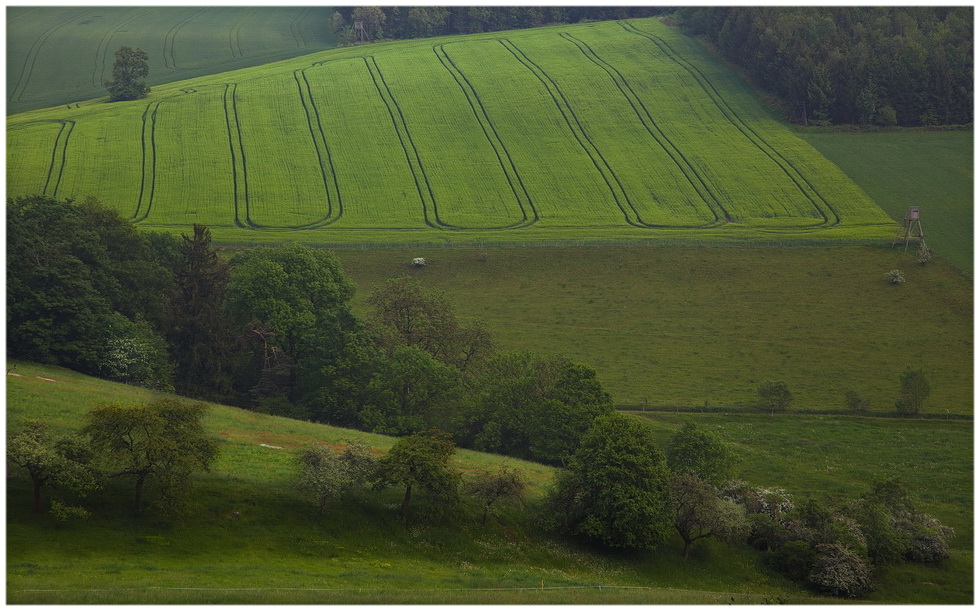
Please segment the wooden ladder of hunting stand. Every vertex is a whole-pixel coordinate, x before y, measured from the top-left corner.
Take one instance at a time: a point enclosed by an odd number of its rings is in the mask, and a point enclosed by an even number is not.
[[[893,240],[892,247],[904,239],[904,251],[907,252],[909,242],[914,239],[919,240],[922,245],[925,245],[925,238],[921,223],[919,210],[919,206],[909,206],[901,228],[897,232]]]

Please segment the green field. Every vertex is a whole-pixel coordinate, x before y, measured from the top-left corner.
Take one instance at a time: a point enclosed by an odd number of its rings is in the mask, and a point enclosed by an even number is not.
[[[148,52],[149,71],[148,83],[152,85],[266,63],[333,47],[336,43],[329,29],[331,7],[179,6],[7,6],[6,11],[6,42],[7,114],[58,105],[74,106],[106,94],[102,83],[110,78],[115,52],[121,46],[139,47]]]
[[[771,117],[739,78],[690,41],[652,18],[369,45],[328,51],[268,65],[157,86],[147,100],[108,104],[96,101],[8,116],[8,196],[41,192],[58,197],[98,197],[144,227],[180,229],[194,222],[210,225],[217,240],[247,242],[294,240],[320,244],[517,242],[618,240],[743,241],[880,240],[891,236],[895,223],[835,166]]]
[[[894,412],[899,375],[908,364],[925,369],[934,390],[924,410],[934,414],[973,414],[973,297],[971,280],[940,258],[922,267],[913,254],[882,247],[729,248],[725,247],[606,247],[597,248],[399,249],[342,250],[336,254],[358,288],[354,304],[366,314],[366,297],[387,278],[407,273],[418,276],[427,287],[445,290],[462,315],[487,319],[494,337],[503,348],[562,355],[593,366],[618,405],[693,408],[750,408],[757,403],[756,389],[763,380],[785,379],[795,396],[791,409],[843,410],[845,389],[857,390],[871,399],[874,412]],[[884,273],[898,267],[908,279],[902,286],[888,285]],[[413,270],[408,263],[416,256],[426,257],[427,267]]]
[[[222,456],[211,473],[199,475],[194,517],[172,528],[127,520],[111,496],[95,503],[92,521],[57,527],[49,517],[32,514],[28,482],[15,479],[8,484],[7,543],[7,602],[11,604],[410,603],[744,604],[779,601],[801,604],[837,603],[841,600],[812,596],[763,567],[758,553],[743,546],[726,546],[713,541],[698,543],[689,562],[679,562],[680,540],[657,552],[637,554],[600,553],[541,535],[512,512],[503,512],[501,522],[483,530],[478,524],[479,508],[469,507],[470,518],[452,526],[402,526],[395,518],[399,491],[371,492],[325,519],[316,519],[313,505],[299,496],[291,480],[290,453],[315,441],[331,444],[356,438],[383,452],[394,439],[215,406],[207,417],[206,428],[219,440]],[[785,487],[791,494],[829,499],[854,498],[875,478],[902,477],[925,509],[956,529],[952,557],[940,567],[905,566],[887,571],[867,603],[968,603],[972,601],[972,423],[953,420],[907,420],[794,415],[724,414],[647,414],[642,416],[663,443],[689,418],[717,432],[737,449],[743,478],[752,484]],[[128,403],[148,399],[149,391],[93,379],[69,371],[21,362],[7,379],[8,422],[28,417],[50,421],[60,432],[77,428],[85,411],[107,400]],[[461,450],[453,463],[464,472],[506,464],[523,469],[531,481],[531,498],[539,498],[554,474],[550,467]]]
[[[853,133],[824,133],[801,131],[800,135],[843,170],[896,221],[902,221],[909,206],[919,206],[926,240],[932,250],[973,276],[974,181],[974,137],[971,131]]]

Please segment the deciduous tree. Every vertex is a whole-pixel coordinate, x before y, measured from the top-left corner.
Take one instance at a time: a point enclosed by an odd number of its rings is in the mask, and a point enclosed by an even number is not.
[[[666,540],[674,522],[669,489],[669,475],[663,452],[658,448],[650,431],[636,420],[622,414],[611,414],[597,418],[583,438],[568,467],[558,472],[555,488],[547,500],[549,519],[559,532],[582,537],[607,546],[640,549],[652,548]]]
[[[494,472],[482,470],[477,473],[474,478],[466,482],[465,488],[468,493],[483,502],[482,524],[486,524],[491,506],[499,501],[508,499],[519,501],[523,500],[527,486],[522,470],[501,466]]]
[[[133,510],[135,514],[142,515],[145,485],[149,482],[156,483],[158,490],[156,504],[164,514],[177,515],[188,491],[191,476],[195,471],[208,470],[218,453],[218,445],[207,434],[202,423],[207,407],[202,403],[187,404],[175,399],[164,398],[142,405],[119,406],[112,404],[99,406],[86,413],[83,431],[90,439],[94,448],[103,455],[113,476],[132,477],[134,484]]]
[[[715,537],[728,541],[739,541],[749,532],[749,525],[742,506],[719,497],[718,489],[692,472],[683,472],[672,475],[670,484],[675,517],[674,526],[684,543],[682,555],[687,560],[692,542],[709,537]]]
[[[324,514],[328,504],[365,483],[376,467],[376,462],[368,446],[357,442],[348,442],[343,451],[339,453],[325,446],[317,445],[305,449],[297,458],[299,469],[299,487],[317,502],[319,516]]]
[[[141,49],[128,46],[123,46],[115,52],[115,60],[113,66],[111,80],[105,82],[105,86],[110,95],[109,100],[112,102],[119,101],[134,100],[146,97],[151,89],[144,82],[149,73],[148,54]]]
[[[449,510],[459,503],[460,474],[449,464],[456,448],[448,433],[433,429],[426,432],[413,434],[399,439],[385,456],[380,459],[377,474],[376,487],[381,488],[397,485],[405,486],[405,492],[399,513],[405,519],[409,519],[410,504],[414,490],[420,488],[435,496],[443,509]]]
[[[931,392],[931,387],[922,369],[908,366],[900,377],[900,385],[899,398],[896,402],[896,409],[900,415],[917,415]]]
[[[27,471],[32,483],[34,512],[43,513],[42,490],[45,486],[65,491],[85,493],[98,487],[99,479],[97,471],[93,466],[91,453],[81,438],[74,435],[53,436],[48,426],[38,421],[30,420],[23,423],[18,430],[8,432],[6,454],[9,463],[21,467]]]
[[[736,475],[736,457],[732,451],[715,432],[699,429],[693,422],[688,422],[673,437],[666,450],[667,464],[675,474],[688,473],[693,474],[702,480],[717,486]]]

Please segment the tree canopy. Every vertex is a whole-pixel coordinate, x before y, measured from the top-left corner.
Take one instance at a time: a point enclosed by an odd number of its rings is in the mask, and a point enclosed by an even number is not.
[[[674,522],[669,487],[669,475],[663,452],[658,448],[650,430],[634,418],[616,413],[598,417],[583,437],[567,468],[559,471],[554,489],[548,499],[551,517],[557,530],[611,547],[648,549],[666,541]]]
[[[105,82],[105,86],[110,95],[109,99],[111,102],[141,99],[148,95],[150,88],[146,85],[145,80],[149,73],[148,54],[141,49],[128,46],[123,46],[116,51],[111,80]]]

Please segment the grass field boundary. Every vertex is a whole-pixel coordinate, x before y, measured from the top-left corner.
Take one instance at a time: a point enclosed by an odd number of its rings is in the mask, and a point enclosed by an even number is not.
[[[659,127],[642,101],[632,88],[629,82],[618,69],[598,55],[588,44],[566,32],[558,34],[564,39],[576,45],[584,56],[607,73],[636,114],[640,122],[649,134],[671,159],[701,198],[714,217],[714,222],[701,225],[681,226],[662,226],[681,228],[701,228],[715,226],[732,220],[730,215],[709,187],[707,178],[698,172],[683,153]]]
[[[619,21],[618,24],[627,32],[646,38],[652,42],[670,59],[692,76],[717,107],[736,129],[742,132],[745,137],[778,166],[810,202],[823,220],[820,226],[833,226],[841,223],[841,217],[834,207],[829,204],[800,170],[740,117],[720,94],[708,78],[693,64],[675,51],[663,38],[639,29],[629,21]]]
[[[848,417],[857,419],[916,420],[944,420],[973,421],[975,417],[971,414],[937,413],[921,413],[914,416],[904,416],[894,411],[870,411],[859,413],[844,409],[792,409],[779,413],[772,417],[816,416],[831,416]],[[729,414],[770,416],[769,411],[748,405],[723,407],[719,406],[698,407],[694,406],[663,406],[615,405],[614,408],[619,411],[636,415],[649,414]]]
[[[460,88],[497,159],[503,173],[521,211],[521,220],[508,226],[478,228],[482,230],[499,229],[511,229],[529,226],[537,222],[540,217],[509,152],[500,137],[481,100],[478,92],[463,72],[445,50],[445,44],[432,46],[433,51],[443,66],[450,74]],[[532,212],[529,219],[528,208]]]

